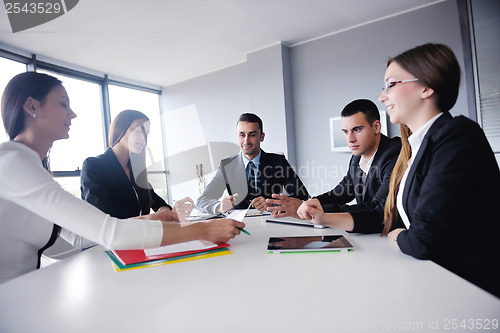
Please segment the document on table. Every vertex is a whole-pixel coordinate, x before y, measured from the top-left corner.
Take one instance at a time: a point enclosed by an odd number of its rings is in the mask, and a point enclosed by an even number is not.
[[[227,218],[234,219],[234,220],[242,222],[245,216],[248,217],[257,216],[270,215],[271,213],[266,211],[262,212],[261,212],[257,209],[250,209],[250,207],[246,209],[243,209],[233,210],[230,214],[225,217]]]
[[[257,209],[253,208],[254,209],[248,209],[247,213],[246,211],[246,216],[249,217],[258,216],[271,215],[271,212],[265,211],[261,212]]]
[[[232,211],[228,216],[227,214],[226,218],[235,220],[241,222],[242,222],[246,215],[246,211],[247,213],[248,209],[239,209]]]
[[[147,249],[144,250],[146,256],[152,256],[161,255],[169,253],[175,253],[182,252],[195,251],[214,248],[218,246],[215,244],[211,244],[207,245],[200,241],[196,240],[197,241],[192,241],[155,248]]]

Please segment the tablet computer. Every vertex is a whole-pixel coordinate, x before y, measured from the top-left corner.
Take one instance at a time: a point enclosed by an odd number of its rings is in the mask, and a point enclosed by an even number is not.
[[[294,236],[290,237],[286,236],[280,237],[270,237],[269,240],[267,249],[268,253],[279,253],[302,252],[333,252],[352,251],[354,246],[342,235],[319,235],[317,236]]]
[[[323,228],[327,228],[327,226],[321,225],[313,224],[311,220],[304,220],[291,217],[285,217],[277,218],[268,217],[265,222],[286,224],[303,226],[319,228],[321,229]]]

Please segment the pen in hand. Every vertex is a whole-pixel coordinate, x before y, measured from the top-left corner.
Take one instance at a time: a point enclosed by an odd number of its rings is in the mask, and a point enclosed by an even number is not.
[[[237,227],[240,231],[248,235],[251,235],[249,232],[242,228],[238,227]],[[252,203],[251,201],[246,211],[251,208],[252,204]]]
[[[239,222],[243,222],[244,216],[245,218],[246,213],[251,206],[251,202],[249,206],[246,210],[235,210],[230,214],[225,214],[223,213],[224,218],[229,218]],[[250,233],[242,228],[238,227],[235,227],[239,230],[244,233],[248,235],[252,235]]]
[[[242,232],[248,235],[251,235],[249,232],[242,228],[238,227],[236,228],[238,229]]]

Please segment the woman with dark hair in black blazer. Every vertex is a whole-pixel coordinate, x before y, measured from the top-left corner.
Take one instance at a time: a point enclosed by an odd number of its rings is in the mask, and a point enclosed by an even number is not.
[[[155,193],[148,181],[145,160],[147,137],[149,133],[150,123],[149,118],[141,112],[133,110],[124,110],[117,115],[111,125],[108,141],[109,147],[104,154],[86,159],[83,164],[81,174],[81,197],[85,200],[111,216],[119,218],[127,218],[149,214],[151,210],[158,211],[173,209],[164,200]],[[176,212],[166,213],[170,221],[179,221]],[[183,202],[191,200],[187,197]]]
[[[386,105],[391,122],[401,124],[402,148],[391,177],[389,193],[386,203],[383,234],[396,241],[401,251],[419,259],[430,259],[500,298],[500,243],[497,238],[500,233],[500,220],[497,206],[500,202],[500,172],[492,150],[481,128],[474,121],[462,116],[454,117],[448,112],[454,105],[458,95],[460,79],[460,67],[454,54],[449,47],[439,44],[425,44],[407,51],[389,60],[385,76],[385,87],[378,100]],[[394,228],[401,221],[407,228]]]

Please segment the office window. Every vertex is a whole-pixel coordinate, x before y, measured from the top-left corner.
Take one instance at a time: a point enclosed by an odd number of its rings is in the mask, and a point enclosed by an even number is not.
[[[22,63],[4,58],[0,57],[0,95],[2,95],[5,87],[12,77],[18,74],[26,71],[26,65]],[[0,142],[3,142],[9,140],[9,138],[6,132],[2,122],[0,133]]]
[[[65,189],[74,195],[80,198],[80,181],[79,172],[83,162],[87,157],[101,154],[104,150],[104,141],[100,85],[95,83],[74,78],[49,71],[43,70],[37,72],[49,74],[61,80],[67,91],[70,101],[70,105],[77,117],[73,119],[69,133],[69,139],[65,140],[59,140],[54,143],[50,153],[50,165],[51,171],[55,173],[55,180]]]
[[[150,120],[151,124],[147,147],[148,151],[146,155],[146,163],[148,170],[148,179],[154,188],[156,193],[166,200],[168,198],[164,160],[164,152],[160,112],[159,99],[159,95],[155,93],[109,84],[108,88],[109,92],[111,122],[122,110],[130,109],[139,111],[145,114]]]
[[[50,163],[52,171],[72,171],[79,170],[85,158],[101,154],[104,150],[104,143],[102,113],[101,100],[100,85],[98,84],[66,76],[56,73],[43,70],[38,70],[38,72],[45,73],[56,77],[62,81],[70,99],[70,106],[77,116],[72,121],[68,140],[59,140],[55,142],[50,153]]]
[[[500,155],[500,68],[499,64],[500,44],[500,40],[498,37],[498,31],[500,31],[500,2],[496,1],[482,0],[475,0],[470,2],[472,17],[476,65],[476,74],[478,97],[478,110],[480,123],[493,149],[497,155],[497,159],[500,163],[499,153]]]

